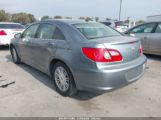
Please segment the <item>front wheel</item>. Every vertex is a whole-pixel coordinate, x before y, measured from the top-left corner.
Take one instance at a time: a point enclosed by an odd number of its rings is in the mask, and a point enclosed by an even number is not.
[[[52,73],[52,78],[54,81],[56,89],[62,96],[71,96],[75,94],[76,94],[77,91],[75,83],[72,75],[69,69],[64,63],[58,62],[53,66]]]
[[[20,58],[19,57],[15,48],[13,47],[11,47],[11,53],[12,59],[15,64],[20,64],[21,62]]]

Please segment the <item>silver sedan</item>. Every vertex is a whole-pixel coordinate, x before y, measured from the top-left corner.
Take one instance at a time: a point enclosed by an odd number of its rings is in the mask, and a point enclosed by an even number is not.
[[[13,60],[13,62],[17,64],[22,62],[27,64],[49,75],[54,82],[56,89],[61,95],[66,96],[70,96],[74,94],[79,90],[83,90],[95,92],[103,92],[107,91],[124,86],[135,81],[140,78],[143,74],[145,70],[147,58],[142,54],[142,48],[139,39],[124,36],[111,28],[100,23],[79,21],[65,20],[48,20],[35,23],[31,25],[21,34],[16,34],[10,45],[10,49]]]
[[[145,53],[157,55],[161,55],[161,22],[150,22],[148,23],[142,24],[130,29],[131,30],[126,31],[125,34],[129,34],[130,35],[141,39],[142,46],[143,48],[143,52]]]

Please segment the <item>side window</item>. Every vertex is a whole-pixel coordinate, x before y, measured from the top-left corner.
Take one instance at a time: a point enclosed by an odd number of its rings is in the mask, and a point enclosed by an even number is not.
[[[130,33],[151,33],[155,25],[154,23],[150,24],[147,24],[141,25],[133,29],[132,29]]]
[[[54,34],[54,39],[59,40],[65,40],[65,37],[62,32],[59,28],[56,28]]]
[[[56,27],[55,26],[51,24],[43,23],[42,25],[41,23],[37,36],[37,38],[46,39],[53,39],[54,31]]]
[[[39,24],[35,24],[31,26],[26,30],[24,32],[22,35],[22,38],[35,38],[35,35],[39,26]]]
[[[156,27],[155,33],[161,33],[161,23],[159,25],[158,23],[157,29]]]

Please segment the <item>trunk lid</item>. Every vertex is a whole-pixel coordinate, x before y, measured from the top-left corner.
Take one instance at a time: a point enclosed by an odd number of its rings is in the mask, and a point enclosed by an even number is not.
[[[105,48],[110,49],[114,49],[120,52],[123,58],[123,61],[121,62],[126,62],[131,61],[137,59],[140,55],[140,50],[139,52],[140,47],[140,43],[139,39],[132,37],[121,36],[118,36],[114,37],[110,37],[97,39],[89,40],[90,41],[97,42],[97,44],[103,44]]]

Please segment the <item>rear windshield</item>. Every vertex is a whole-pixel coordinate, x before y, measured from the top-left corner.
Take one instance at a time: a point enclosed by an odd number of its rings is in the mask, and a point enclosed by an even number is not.
[[[73,25],[88,39],[92,39],[101,38],[115,36],[120,36],[121,34],[113,29],[107,26],[100,23],[81,23]]]
[[[0,24],[0,28],[7,29],[24,29],[24,27],[22,25],[18,24]]]

